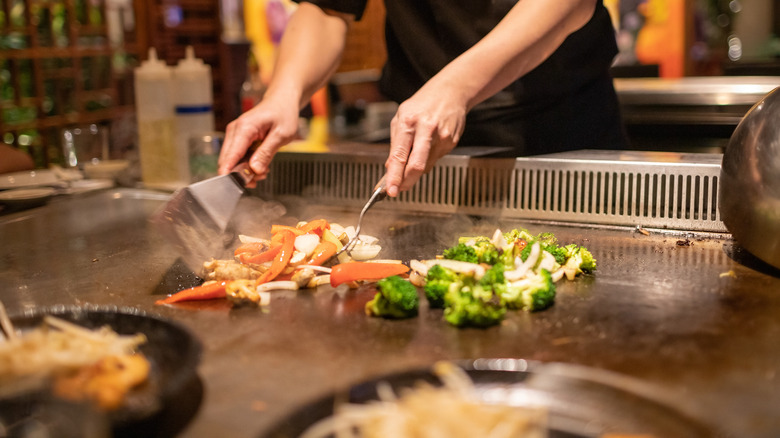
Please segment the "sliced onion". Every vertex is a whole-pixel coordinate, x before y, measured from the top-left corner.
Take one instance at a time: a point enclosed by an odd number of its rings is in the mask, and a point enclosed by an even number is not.
[[[480,279],[485,273],[485,267],[479,264],[455,260],[445,259],[433,259],[431,260],[426,260],[421,262],[425,264],[430,268],[434,265],[438,265],[450,269],[459,273],[474,275],[475,278]]]
[[[258,285],[256,289],[258,293],[262,292],[266,292],[276,290],[296,290],[299,288],[297,283],[293,281],[288,281],[273,281],[265,283]]]
[[[258,291],[259,300],[258,305],[261,306],[266,306],[270,304],[271,300],[271,296],[270,292],[266,291]]]
[[[357,244],[349,251],[350,255],[354,260],[359,261],[366,261],[374,258],[378,255],[381,250],[381,246],[377,245],[369,244]]]
[[[573,279],[573,277],[569,278],[569,272],[568,272],[566,267],[562,267],[557,270],[551,274],[551,278],[553,282],[559,281],[565,274],[569,279]]]
[[[345,227],[343,231],[348,237],[350,240],[355,237],[356,233],[356,231],[354,226],[350,225],[350,226]]]
[[[364,244],[369,245],[376,244],[379,240],[377,237],[369,235],[361,234],[358,239],[358,240]]]
[[[295,238],[294,246],[296,250],[300,251],[307,256],[312,254],[319,243],[320,239],[318,235],[314,234],[303,234]]]
[[[419,273],[423,277],[427,276],[427,271],[428,273],[429,266],[422,262],[418,260],[410,260],[410,261],[409,265],[412,271],[415,272]]]
[[[553,255],[546,251],[542,251],[541,260],[538,267],[538,270],[545,269],[551,272],[555,270],[556,261]]]
[[[257,237],[239,234],[239,241],[244,244],[249,243],[264,243],[268,242],[268,240]]]
[[[532,247],[529,255],[525,262],[522,262],[519,256],[515,258],[515,263],[516,269],[504,273],[505,278],[509,281],[517,280],[525,276],[530,269],[535,265],[541,252],[540,244],[537,241]]]

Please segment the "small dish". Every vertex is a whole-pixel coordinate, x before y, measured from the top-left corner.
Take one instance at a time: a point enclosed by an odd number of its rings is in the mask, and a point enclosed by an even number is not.
[[[115,183],[113,179],[84,179],[86,180],[72,181],[63,192],[66,194],[74,195],[114,187]]]
[[[0,189],[13,189],[33,187],[56,186],[62,181],[53,170],[44,169],[38,170],[18,172],[0,175]]]
[[[25,188],[0,191],[0,203],[15,207],[32,207],[42,205],[46,203],[57,193],[55,189],[50,187],[41,187],[39,188]]]
[[[129,167],[129,161],[125,160],[103,160],[84,164],[83,171],[87,178],[96,179],[116,179],[123,171]]]

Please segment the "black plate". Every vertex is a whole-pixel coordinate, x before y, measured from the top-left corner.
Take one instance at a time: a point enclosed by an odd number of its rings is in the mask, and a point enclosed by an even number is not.
[[[15,328],[24,331],[40,326],[45,315],[52,315],[90,329],[108,326],[121,335],[144,334],[148,340],[138,348],[150,361],[151,369],[148,381],[128,394],[123,407],[107,415],[115,436],[165,436],[172,435],[194,416],[202,397],[202,386],[197,374],[197,366],[200,360],[201,345],[186,328],[174,322],[131,308],[103,307],[69,307],[59,306],[46,309],[37,309],[20,316],[10,316]],[[31,401],[26,403],[28,410],[30,404],[45,397],[38,394],[26,396]],[[9,423],[7,411],[0,414],[0,420]],[[14,403],[18,406],[20,401],[5,400],[4,403]]]
[[[522,406],[542,406],[548,410],[549,438],[594,438],[606,433],[641,434],[649,436],[671,438],[681,437],[690,438],[721,436],[714,428],[688,414],[668,400],[665,395],[637,380],[610,372],[566,364],[531,362],[519,359],[480,359],[471,361],[457,362],[472,378],[482,399]],[[301,408],[272,428],[270,433],[262,434],[264,438],[296,438],[317,421],[332,415],[335,400],[364,403],[377,399],[377,383],[386,381],[396,390],[410,387],[420,380],[439,385],[438,378],[428,369],[399,373],[360,383],[342,392],[324,397]]]

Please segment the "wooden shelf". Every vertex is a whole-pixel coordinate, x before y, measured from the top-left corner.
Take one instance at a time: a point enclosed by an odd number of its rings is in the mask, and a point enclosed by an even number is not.
[[[0,129],[4,134],[3,140],[13,139],[13,143],[30,151],[40,168],[63,160],[60,150],[59,136],[62,129],[69,126],[96,123],[110,127],[134,116],[133,101],[126,96],[132,96],[132,81],[128,79],[136,62],[138,46],[138,27],[132,32],[122,31],[123,42],[110,42],[105,0],[19,0],[2,2],[1,11],[8,19],[0,28],[0,35],[6,38],[17,37],[16,43],[19,47],[0,50],[0,70],[5,70],[7,80],[0,83],[3,99],[0,103]],[[23,7],[25,24],[11,23],[11,8]],[[127,62],[116,64],[117,56],[127,56]],[[80,7],[95,9],[80,15]],[[16,144],[23,133],[24,144]],[[124,13],[134,13],[135,8]]]

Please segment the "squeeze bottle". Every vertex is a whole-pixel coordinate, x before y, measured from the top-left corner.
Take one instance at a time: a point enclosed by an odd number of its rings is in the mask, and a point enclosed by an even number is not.
[[[211,68],[200,59],[195,58],[193,46],[186,46],[186,57],[178,62],[174,69],[174,93],[176,120],[176,143],[187,172],[185,181],[190,181],[189,161],[191,140],[213,132],[215,128]]]
[[[134,70],[135,101],[138,130],[139,151],[141,168],[141,177],[143,185],[150,188],[173,189],[181,181],[183,172],[175,143],[175,120],[172,89],[172,70],[163,61],[158,60],[156,50],[152,46],[149,50],[149,58]]]

